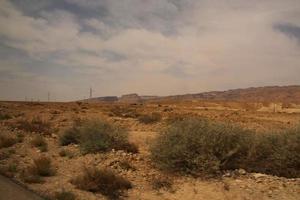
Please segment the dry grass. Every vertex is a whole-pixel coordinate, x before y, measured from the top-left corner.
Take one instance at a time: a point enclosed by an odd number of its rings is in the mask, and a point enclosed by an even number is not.
[[[153,178],[151,181],[151,185],[154,190],[158,190],[163,189],[168,190],[172,189],[173,184],[172,180],[169,179],[165,177],[159,177],[157,178]]]
[[[72,184],[76,185],[77,188],[88,191],[93,192],[98,192],[106,196],[111,199],[117,199],[122,195],[123,191],[132,188],[132,184],[129,181],[122,177],[117,175],[113,172],[110,170],[105,169],[89,168],[85,168],[82,174],[71,181]]]
[[[161,114],[157,113],[152,113],[149,115],[143,115],[138,118],[139,122],[146,124],[150,124],[155,123],[160,121],[162,117],[161,118]]]
[[[57,192],[55,193],[54,198],[56,200],[75,200],[76,198],[75,194],[72,192],[63,190],[59,192]]]
[[[18,142],[16,138],[12,136],[8,135],[8,133],[3,133],[1,134],[0,135],[0,148],[5,148],[10,147],[12,146]]]
[[[3,120],[7,120],[12,118],[12,116],[10,114],[6,113],[0,112],[0,121]]]
[[[34,137],[31,142],[32,146],[36,147],[42,152],[46,152],[48,150],[48,146],[46,141],[43,136],[39,135],[38,135]]]
[[[28,132],[45,133],[47,134],[50,133],[51,129],[51,127],[50,123],[38,117],[37,117],[30,120],[26,120],[24,119],[17,121],[17,123],[16,127],[21,130],[27,131]]]
[[[21,174],[21,178],[26,182],[31,183],[39,183],[43,182],[43,181],[42,177],[49,176],[53,176],[55,173],[55,171],[51,163],[51,160],[47,157],[42,156],[34,160],[34,163],[23,171]]]

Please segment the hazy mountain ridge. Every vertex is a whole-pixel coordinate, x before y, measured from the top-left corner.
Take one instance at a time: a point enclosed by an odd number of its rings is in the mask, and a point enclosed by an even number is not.
[[[100,97],[89,99],[94,102],[100,101],[111,102],[136,102],[162,100],[179,100],[177,101],[186,100],[211,100],[234,101],[240,101],[263,102],[277,102],[296,103],[300,103],[300,85],[292,85],[290,86],[273,86],[257,87],[253,87],[241,89],[234,89],[223,91],[216,91],[206,92],[191,94],[175,95],[165,96],[140,96],[135,93],[123,95],[120,97],[115,96],[105,97]]]

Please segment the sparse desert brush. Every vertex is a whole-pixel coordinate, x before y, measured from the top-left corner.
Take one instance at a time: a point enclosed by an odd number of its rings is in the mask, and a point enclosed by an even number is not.
[[[37,174],[41,176],[53,176],[55,173],[55,171],[51,163],[51,159],[47,157],[43,156],[41,157],[40,157],[34,160],[34,164],[33,167],[35,167],[37,171]]]
[[[229,125],[212,122],[205,119],[189,118],[184,120],[175,122],[169,126],[167,130],[158,137],[151,146],[152,159],[157,163],[160,168],[185,174],[190,174],[200,176],[215,175],[219,173],[222,169],[226,169],[235,164],[235,161],[243,157],[247,156],[249,146],[249,142],[248,138],[251,132],[247,130]]]
[[[291,178],[300,177],[300,125],[298,127],[279,132],[272,132],[257,134],[249,152],[247,159],[241,167],[249,171],[258,172]]]
[[[149,115],[143,115],[138,118],[139,122],[146,124],[148,124],[155,123],[160,121],[162,117],[161,118],[161,114],[157,113],[152,113]]]
[[[165,132],[154,141],[151,147],[151,155],[154,162],[161,168],[167,170],[184,174],[190,174],[198,176],[204,176],[217,175],[223,170],[230,170],[242,168],[250,172],[257,172],[286,177],[300,177],[300,128],[285,131],[281,133],[263,133],[259,134],[233,125],[218,123],[202,119],[186,119],[172,124],[171,124]]]
[[[5,148],[10,147],[17,143],[17,139],[13,136],[10,136],[9,133],[1,133],[0,136],[0,148]]]
[[[128,171],[129,170],[136,171],[136,167],[135,167],[127,160],[121,160],[118,164],[122,169]]]
[[[61,144],[67,144],[71,142],[75,143],[79,143],[82,153],[92,153],[103,152],[108,151],[112,149],[120,150],[124,150],[128,152],[137,153],[138,149],[136,145],[129,143],[128,138],[128,133],[125,129],[115,125],[99,120],[92,120],[90,121],[86,121],[80,124],[76,124],[68,130],[65,133],[61,138]]]
[[[28,132],[45,133],[49,133],[51,130],[51,126],[49,122],[41,119],[42,118],[36,117],[30,120],[28,120],[22,119],[23,120],[18,120],[17,123],[16,127],[21,130],[27,131]]]
[[[60,145],[65,146],[71,144],[78,144],[80,140],[80,135],[79,126],[75,125],[72,125],[74,126],[66,130],[65,131],[60,137],[59,139]]]
[[[132,107],[119,106],[115,106],[111,108],[110,111],[111,116],[114,116],[128,118],[137,118],[141,115],[137,112],[136,108]]]
[[[132,188],[132,184],[126,179],[120,176],[115,174],[113,171],[106,169],[89,168],[85,168],[82,174],[75,178],[71,180],[71,183],[75,185],[78,189],[84,190],[92,192],[98,192],[106,196],[111,199],[118,199],[124,190],[127,190]]]
[[[38,183],[43,182],[42,177],[49,176],[53,176],[55,173],[55,171],[51,163],[51,162],[50,158],[43,156],[34,160],[33,164],[22,171],[21,175],[21,179],[26,182],[31,183]]]
[[[0,174],[7,177],[13,177],[14,175],[17,171],[17,165],[14,163],[10,163],[7,165],[0,165]]]
[[[12,118],[12,116],[10,114],[6,113],[0,112],[0,120],[7,120]]]
[[[171,179],[164,177],[156,177],[151,180],[151,185],[154,190],[158,190],[163,189],[168,190],[172,189],[173,183]]]
[[[39,135],[37,135],[32,139],[31,144],[32,146],[36,147],[42,152],[46,152],[48,150],[48,146],[46,141],[43,136]]]
[[[55,193],[54,198],[56,200],[75,200],[76,198],[75,194],[73,192],[69,191],[67,191],[63,189],[62,191],[58,192]]]
[[[59,151],[59,155],[62,157],[74,158],[72,157],[74,157],[74,153],[69,150],[65,149],[63,149]]]

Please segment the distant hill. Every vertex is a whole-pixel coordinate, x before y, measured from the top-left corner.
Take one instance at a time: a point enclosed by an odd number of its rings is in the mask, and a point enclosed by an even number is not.
[[[162,99],[175,100],[192,100],[196,99],[207,100],[213,100],[236,101],[240,101],[263,102],[279,102],[296,103],[300,103],[300,86],[268,86],[266,87],[254,87],[243,89],[236,89],[224,91],[216,91],[208,92],[193,94],[177,95],[165,97]]]
[[[209,100],[232,101],[237,101],[260,102],[275,102],[296,103],[300,103],[300,86],[274,86],[258,87],[254,87],[242,89],[235,89],[224,91],[216,91],[206,92],[193,94],[189,94],[166,96],[140,96],[134,93],[132,94],[123,95],[120,97],[113,96],[111,97],[103,97],[93,98],[89,101],[96,102],[123,102],[132,103],[148,101],[165,100],[176,100],[180,101],[185,100]]]

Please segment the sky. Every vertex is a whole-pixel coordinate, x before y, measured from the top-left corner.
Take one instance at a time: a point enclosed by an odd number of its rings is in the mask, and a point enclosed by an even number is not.
[[[35,100],[46,101],[48,92],[52,101],[70,101],[89,97],[89,88],[93,87],[93,96],[105,96],[135,93],[146,95],[167,95],[193,93],[216,90],[275,85],[300,85],[300,0],[129,0],[0,0],[0,100]]]

